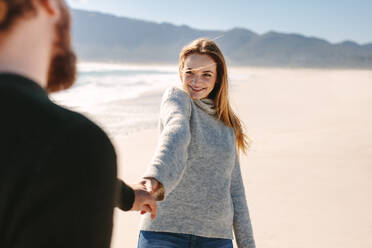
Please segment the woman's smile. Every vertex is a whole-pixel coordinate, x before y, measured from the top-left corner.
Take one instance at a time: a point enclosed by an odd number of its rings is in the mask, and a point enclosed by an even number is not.
[[[191,86],[189,86],[190,89],[196,93],[199,93],[206,89],[207,88],[198,88]]]

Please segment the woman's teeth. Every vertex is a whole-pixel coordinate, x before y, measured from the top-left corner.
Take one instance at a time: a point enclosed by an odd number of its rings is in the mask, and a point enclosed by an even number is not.
[[[194,91],[199,92],[203,90],[203,88],[197,89],[199,88],[194,88],[190,86],[190,88]]]

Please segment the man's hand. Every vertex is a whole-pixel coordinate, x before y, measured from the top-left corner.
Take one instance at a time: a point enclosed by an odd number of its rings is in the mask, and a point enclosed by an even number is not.
[[[139,183],[132,185],[131,186],[135,193],[135,200],[132,207],[131,211],[141,211],[141,215],[147,212],[151,212],[151,217],[153,220],[156,216],[157,210],[157,205],[155,200],[152,195],[148,191],[145,180],[141,180]]]

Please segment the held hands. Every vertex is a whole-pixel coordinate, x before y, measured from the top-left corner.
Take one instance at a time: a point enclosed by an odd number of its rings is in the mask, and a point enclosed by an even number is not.
[[[159,182],[154,178],[143,178],[143,180],[145,183],[146,188],[149,193],[152,194],[158,190],[159,186]]]
[[[142,179],[145,180],[145,184],[148,192],[153,196],[156,201],[160,201],[164,200],[165,196],[165,193],[163,185],[159,181],[154,178],[150,177]]]
[[[157,211],[157,207],[156,200],[160,201],[164,199],[164,189],[161,183],[154,178],[144,178],[139,182],[131,186],[135,193],[135,200],[132,207],[131,211],[140,211],[142,215],[147,212],[151,213],[151,219],[155,219]]]
[[[156,202],[154,198],[151,194],[149,190],[149,189],[153,189],[153,184],[149,185],[149,183],[148,179],[143,179],[138,183],[130,186],[134,189],[135,195],[135,200],[132,207],[131,211],[141,211],[141,215],[147,212],[151,213],[151,217],[153,220],[156,216],[157,210],[157,206]]]

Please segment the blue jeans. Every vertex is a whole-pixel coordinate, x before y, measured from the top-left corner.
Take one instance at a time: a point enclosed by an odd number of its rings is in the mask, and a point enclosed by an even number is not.
[[[144,231],[140,231],[138,243],[138,248],[233,248],[232,240],[228,239],[212,238],[202,237],[193,235],[163,232]]]

